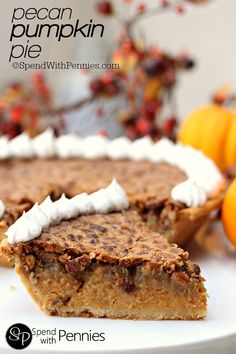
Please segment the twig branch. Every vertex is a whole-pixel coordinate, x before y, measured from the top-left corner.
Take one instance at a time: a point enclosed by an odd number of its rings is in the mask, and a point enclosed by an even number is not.
[[[132,27],[139,21],[148,17],[154,16],[163,13],[168,10],[175,8],[176,6],[184,4],[187,0],[175,0],[177,1],[172,1],[165,6],[164,7],[161,3],[158,7],[152,8],[144,12],[136,14],[134,16],[127,20],[120,18],[118,20],[124,27],[127,34],[131,39],[132,37]],[[96,97],[97,96],[93,95],[91,96],[71,104],[65,105],[58,108],[53,108],[42,112],[43,114],[52,115],[52,116],[56,115],[60,115],[80,108],[88,103],[90,103],[94,101]]]
[[[42,112],[42,114],[49,115],[60,115],[78,109],[87,104],[93,102],[96,96],[94,95],[92,95],[90,96],[78,101],[71,104],[61,106],[61,107],[49,109],[45,111]]]
[[[152,8],[143,12],[136,14],[125,22],[125,27],[127,31],[128,34],[130,34],[133,26],[135,24],[139,21],[148,17],[154,16],[159,14],[163,13],[168,10],[171,9],[175,8],[176,6],[184,4],[187,1],[185,0],[178,0],[173,2],[171,2],[165,6],[161,4],[158,6],[154,8]]]

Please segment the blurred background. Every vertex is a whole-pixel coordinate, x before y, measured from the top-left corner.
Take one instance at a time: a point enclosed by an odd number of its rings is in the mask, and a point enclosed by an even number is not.
[[[162,50],[174,57],[184,55],[193,60],[194,64],[192,70],[184,70],[177,75],[177,79],[174,85],[174,101],[161,103],[161,118],[182,120],[193,108],[210,102],[214,93],[221,87],[226,84],[234,90],[236,86],[236,42],[234,38],[236,30],[236,0],[213,0],[209,1],[185,1],[184,9],[173,8],[167,9],[160,15],[145,16],[136,23],[133,29],[136,44],[138,49],[141,41],[148,48],[154,47],[156,51]],[[86,24],[92,18],[94,22],[104,23],[105,27],[103,38],[71,38],[58,42],[55,38],[37,39],[37,43],[41,44],[43,49],[39,61],[50,60],[54,61],[93,62],[106,63],[109,54],[113,49],[122,27],[116,17],[127,19],[137,13],[143,13],[157,6],[165,6],[165,1],[137,0],[129,1],[121,0],[111,2],[112,9],[111,14],[106,14],[102,8],[98,9],[98,0],[85,1],[81,0],[40,0],[36,1],[28,0],[9,0],[1,3],[0,21],[1,25],[0,37],[1,45],[0,87],[3,92],[10,85],[21,82],[27,85],[32,79],[33,71],[13,70],[9,62],[11,21],[13,8],[18,7],[28,8],[33,6],[37,8],[46,7],[69,7],[73,8],[73,19],[71,23],[77,18]],[[118,136],[125,132],[131,138],[139,137],[148,133],[150,128],[147,123],[140,124],[139,132],[133,132],[131,128],[127,129],[127,124],[123,122],[127,117],[121,119],[122,123],[114,118],[121,107],[128,105],[126,99],[115,94],[108,97],[97,97],[98,101],[87,104],[78,110],[72,110],[62,114],[66,122],[66,128],[62,125],[60,129],[84,134],[101,132],[110,136]],[[100,71],[87,73],[77,70],[46,70],[43,74],[53,100],[53,106],[58,107],[79,101],[91,94],[91,78],[107,74]],[[141,119],[139,114],[138,118],[127,118],[136,122]],[[18,119],[17,114],[7,111]],[[205,2],[202,4],[194,4],[194,2]],[[35,21],[30,21],[32,26]],[[26,39],[20,39],[24,43]],[[146,59],[150,59],[150,53]]]

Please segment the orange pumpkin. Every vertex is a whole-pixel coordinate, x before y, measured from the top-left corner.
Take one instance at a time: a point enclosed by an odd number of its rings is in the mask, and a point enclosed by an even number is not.
[[[231,165],[236,163],[236,118],[235,116],[232,120],[228,133],[226,143],[225,142],[224,157],[225,165]]]
[[[236,216],[235,218],[236,212],[236,179],[235,179],[227,191],[223,202],[222,211],[222,220],[223,224],[226,234],[231,242],[236,246]]]
[[[179,137],[178,136],[180,142],[186,145],[190,145],[204,152],[208,156],[213,159],[220,168],[236,163],[236,115],[232,112],[226,109],[216,105],[212,105],[198,109],[190,114],[183,123],[180,128]]]

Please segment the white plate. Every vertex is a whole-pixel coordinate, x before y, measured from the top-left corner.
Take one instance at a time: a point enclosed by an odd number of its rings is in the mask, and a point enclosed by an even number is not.
[[[179,352],[183,353],[185,348],[192,348],[191,354],[196,348],[200,348],[202,354],[204,348],[213,348],[215,354],[219,348],[219,343],[224,343],[224,353],[235,353],[236,343],[236,253],[225,240],[219,227],[204,240],[204,246],[195,243],[190,245],[191,258],[201,266],[203,276],[207,279],[206,285],[209,296],[208,315],[204,321],[139,321],[96,319],[49,317],[43,314],[31,299],[13,270],[5,269],[0,269],[0,326],[1,330],[0,337],[0,353],[11,353],[16,351],[9,347],[5,340],[5,334],[8,327],[15,323],[24,323],[31,328],[44,329],[61,329],[71,332],[105,332],[106,341],[102,342],[91,342],[69,341],[63,340],[54,344],[41,344],[39,338],[33,337],[33,341],[26,350],[32,353],[53,353],[51,352],[72,353],[76,352],[83,353],[115,353],[119,352],[126,353],[135,351],[135,353]],[[233,351],[226,351],[225,343],[230,344]]]

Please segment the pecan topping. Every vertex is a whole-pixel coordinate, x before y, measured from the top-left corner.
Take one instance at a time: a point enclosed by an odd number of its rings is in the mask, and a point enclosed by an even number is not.
[[[86,268],[91,264],[89,256],[85,255],[83,255],[81,256],[71,260],[68,260],[66,264],[65,265],[66,270],[69,272],[74,273],[83,271]]]
[[[75,240],[75,236],[73,234],[69,234],[68,237],[69,240],[74,241]]]
[[[90,227],[90,229],[95,230],[96,230],[103,233],[107,231],[107,228],[97,224],[91,224]]]
[[[184,287],[188,282],[189,284],[190,279],[188,275],[185,273],[174,271],[171,275],[171,279],[173,280],[179,285]]]
[[[196,264],[192,265],[194,266],[194,272],[196,275],[200,275],[201,269],[200,271],[200,267]]]

